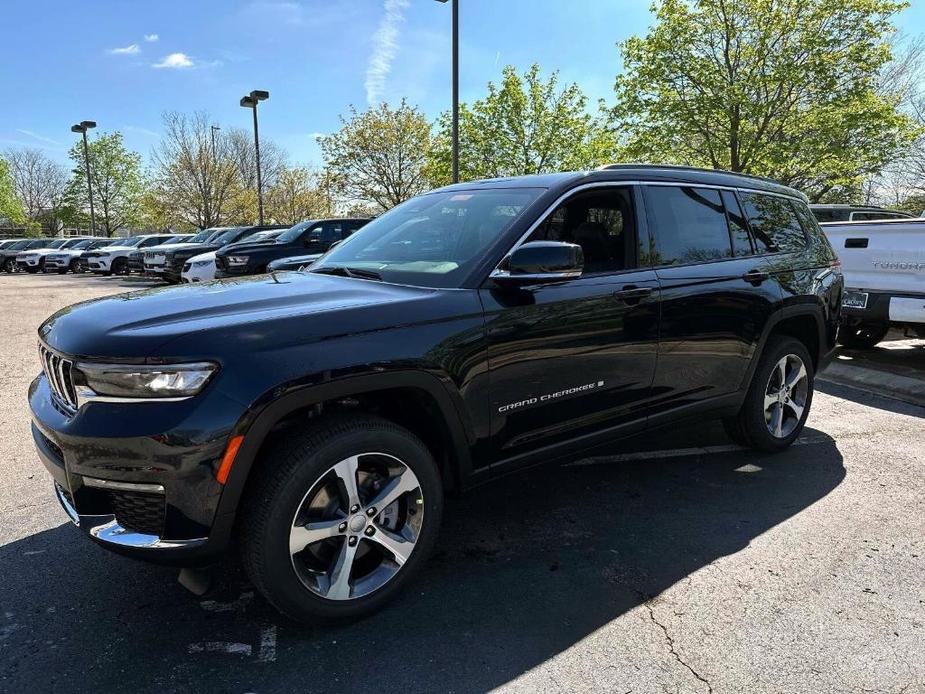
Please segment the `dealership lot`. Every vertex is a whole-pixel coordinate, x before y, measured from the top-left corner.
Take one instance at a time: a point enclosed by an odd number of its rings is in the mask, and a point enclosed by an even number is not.
[[[245,691],[480,691],[484,690],[640,692],[925,691],[925,412],[913,394],[898,399],[880,397],[870,383],[851,383],[851,363],[882,375],[880,391],[890,392],[892,374],[916,382],[924,364],[922,341],[893,341],[871,355],[845,354],[838,383],[822,382],[801,442],[781,456],[739,451],[713,426],[696,426],[614,445],[600,456],[513,476],[449,505],[438,553],[413,588],[374,618],[346,626],[306,628],[287,623],[253,593],[232,561],[221,568],[214,592],[198,600],[177,585],[174,571],[121,559],[93,546],[70,527],[32,450],[24,391],[38,369],[34,330],[49,313],[76,301],[152,285],[144,280],[115,277],[0,275],[0,301],[5,315],[0,376],[0,517],[0,691]]]

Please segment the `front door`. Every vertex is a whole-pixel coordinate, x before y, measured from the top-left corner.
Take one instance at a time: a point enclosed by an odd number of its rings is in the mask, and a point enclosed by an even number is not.
[[[509,461],[531,451],[637,420],[634,409],[649,397],[656,361],[659,315],[657,277],[652,269],[637,269],[637,192],[632,186],[606,186],[576,192],[539,223],[526,241],[547,240],[569,241],[583,246],[585,264],[582,276],[571,280],[516,287],[485,286],[480,292],[485,311],[488,346],[492,438],[496,461]]]

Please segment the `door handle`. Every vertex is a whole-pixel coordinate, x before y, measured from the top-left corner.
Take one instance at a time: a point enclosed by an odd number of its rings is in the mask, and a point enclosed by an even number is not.
[[[650,296],[654,290],[650,287],[640,287],[633,285],[627,285],[622,290],[614,291],[613,297],[628,304],[632,304],[637,303],[643,299]]]
[[[745,281],[757,286],[770,278],[770,274],[765,271],[755,269],[745,273],[742,277]]]

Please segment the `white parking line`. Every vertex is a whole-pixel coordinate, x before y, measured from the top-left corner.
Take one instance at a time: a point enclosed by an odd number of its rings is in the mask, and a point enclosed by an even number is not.
[[[251,656],[253,651],[252,646],[248,644],[229,642],[199,642],[188,645],[188,653],[216,652],[237,655]]]

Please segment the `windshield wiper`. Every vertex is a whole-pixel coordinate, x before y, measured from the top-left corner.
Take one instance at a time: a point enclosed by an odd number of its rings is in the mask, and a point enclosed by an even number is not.
[[[310,272],[321,274],[326,274],[365,279],[382,280],[381,274],[375,271],[361,268],[353,268],[345,266],[326,266],[328,267],[312,268]]]

